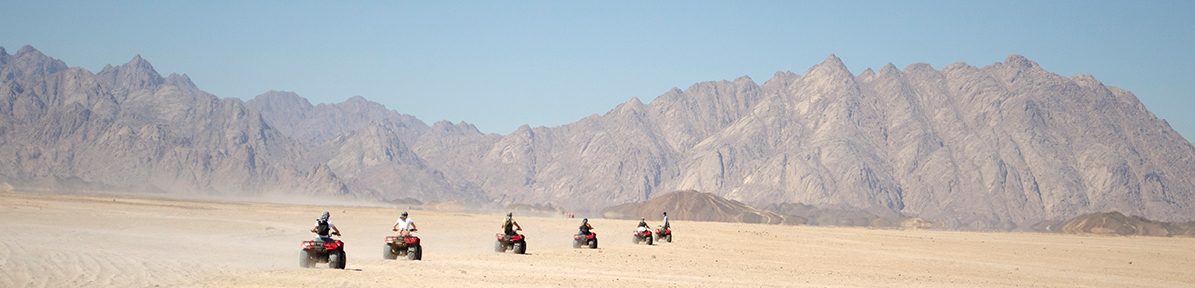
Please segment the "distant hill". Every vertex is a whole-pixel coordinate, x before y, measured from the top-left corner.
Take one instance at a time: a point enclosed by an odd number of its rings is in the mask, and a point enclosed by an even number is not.
[[[1195,222],[1189,222],[1177,223],[1154,221],[1137,216],[1130,216],[1117,212],[1109,212],[1105,213],[1092,213],[1080,216],[1058,224],[1039,226],[1045,232],[1058,232],[1072,234],[1131,235],[1150,236],[1195,236]]]
[[[674,191],[643,202],[630,203],[603,209],[600,214],[606,218],[636,220],[643,217],[653,221],[662,221],[664,211],[668,213],[671,220],[733,222],[775,224],[803,224],[807,221],[800,217],[785,215],[772,211],[756,209],[737,201],[725,199],[711,193],[704,193],[688,190],[690,191]]]

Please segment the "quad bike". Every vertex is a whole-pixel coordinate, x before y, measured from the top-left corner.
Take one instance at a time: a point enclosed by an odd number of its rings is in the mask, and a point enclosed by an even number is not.
[[[385,237],[385,243],[383,249],[383,258],[389,260],[394,260],[401,256],[402,256],[409,260],[421,260],[422,253],[421,240],[417,236],[411,235],[409,236],[389,236]],[[414,232],[417,230],[413,229],[409,232]]]
[[[655,230],[655,238],[657,242],[662,239],[670,243],[672,242],[672,234],[670,229],[665,229],[662,227]]]
[[[503,233],[496,234],[495,251],[501,253],[507,250],[513,250],[514,253],[519,254],[525,254],[526,248],[525,235],[519,234],[511,235],[507,235]]]
[[[332,242],[314,240],[302,242],[300,256],[300,267],[305,268],[312,268],[318,263],[329,263],[329,268],[336,269],[344,269],[347,258],[344,249],[344,243],[340,240],[335,240]],[[339,232],[332,235],[340,236]]]
[[[596,249],[598,244],[597,242],[596,233],[591,232],[589,235],[579,234],[574,234],[573,248],[580,248],[583,246],[587,246],[592,249]]]
[[[638,244],[645,241],[647,245],[653,245],[653,240],[652,231],[648,230],[644,228],[637,231],[633,233],[633,243]]]

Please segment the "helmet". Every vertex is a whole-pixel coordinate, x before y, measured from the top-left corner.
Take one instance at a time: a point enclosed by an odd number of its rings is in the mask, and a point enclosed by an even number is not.
[[[645,217],[644,217],[640,219],[642,220],[640,221],[645,221]]]
[[[408,216],[408,212],[404,211],[401,213],[401,217],[406,217]]]
[[[663,216],[667,216],[667,212],[663,212]]]
[[[509,217],[507,218],[512,217],[513,213],[509,212],[508,213],[506,216]]]
[[[588,219],[587,221],[587,218],[584,218],[582,222],[583,223],[587,223]]]
[[[319,219],[323,221],[327,221],[329,219],[330,215],[330,214],[328,211],[324,211]]]

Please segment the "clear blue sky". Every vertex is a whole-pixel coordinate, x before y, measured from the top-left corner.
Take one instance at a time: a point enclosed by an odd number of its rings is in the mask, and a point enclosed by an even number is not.
[[[762,84],[778,71],[803,72],[836,53],[854,73],[892,63],[901,68],[922,61],[939,69],[956,61],[982,67],[1020,53],[1058,75],[1092,74],[1107,85],[1126,88],[1190,140],[1195,134],[1195,1],[1075,1],[1042,3],[1038,1],[816,2],[792,1],[765,2],[559,1],[533,3],[514,1],[443,3],[439,1],[356,3],[273,1],[140,1],[114,2],[4,1],[0,15],[0,44],[13,53],[26,43],[69,64],[97,72],[106,64],[120,65],[139,53],[162,74],[187,73],[201,89],[223,97],[247,99],[271,89],[294,91],[314,102],[339,102],[357,94],[430,123],[442,120],[474,122],[483,132],[509,133],[521,125],[556,126],[607,111],[635,96],[646,102],[674,87],[685,88],[694,83],[748,76]]]

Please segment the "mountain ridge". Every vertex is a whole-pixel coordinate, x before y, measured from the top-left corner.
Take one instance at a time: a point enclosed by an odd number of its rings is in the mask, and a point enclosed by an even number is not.
[[[0,172],[3,178],[76,177],[118,185],[135,182],[121,179],[148,177],[152,183],[228,191],[296,190],[300,192],[386,200],[404,198],[449,201],[550,204],[587,214],[624,203],[645,201],[669,191],[696,190],[757,207],[786,202],[856,209],[881,217],[907,215],[942,221],[951,228],[999,229],[1111,210],[1167,221],[1195,219],[1191,207],[1195,200],[1195,147],[1145,108],[1131,92],[1105,85],[1089,75],[1059,76],[1018,54],[982,68],[956,62],[939,70],[921,62],[898,69],[892,63],[854,75],[835,54],[801,74],[779,71],[760,86],[748,77],[696,83],[683,90],[674,88],[644,104],[636,96],[608,111],[555,127],[523,126],[508,135],[485,134],[469,123],[436,122],[431,125],[356,95],[341,103],[313,105],[293,92],[270,91],[244,102],[231,98],[220,99],[200,90],[183,74],[163,78],[139,55],[124,65],[106,68],[94,76],[78,67],[58,72],[54,60],[46,60],[23,48],[21,55],[39,64],[10,69],[0,104],[0,141],[23,144],[0,149],[23,162]],[[99,175],[78,161],[26,161],[30,156],[79,151],[45,151],[15,135],[31,135],[41,143],[78,143],[134,134],[152,147],[126,168],[141,171],[166,159],[201,172],[166,177],[150,171],[131,176]],[[68,90],[42,89],[40,94],[27,89],[46,77],[79,79]],[[35,115],[51,115],[58,119],[33,130]],[[14,67],[12,57],[0,54],[0,71]],[[215,129],[202,124],[216,119],[236,119]],[[222,159],[216,170],[201,159]],[[94,132],[48,133],[62,130]],[[21,104],[36,99],[44,104]]]

